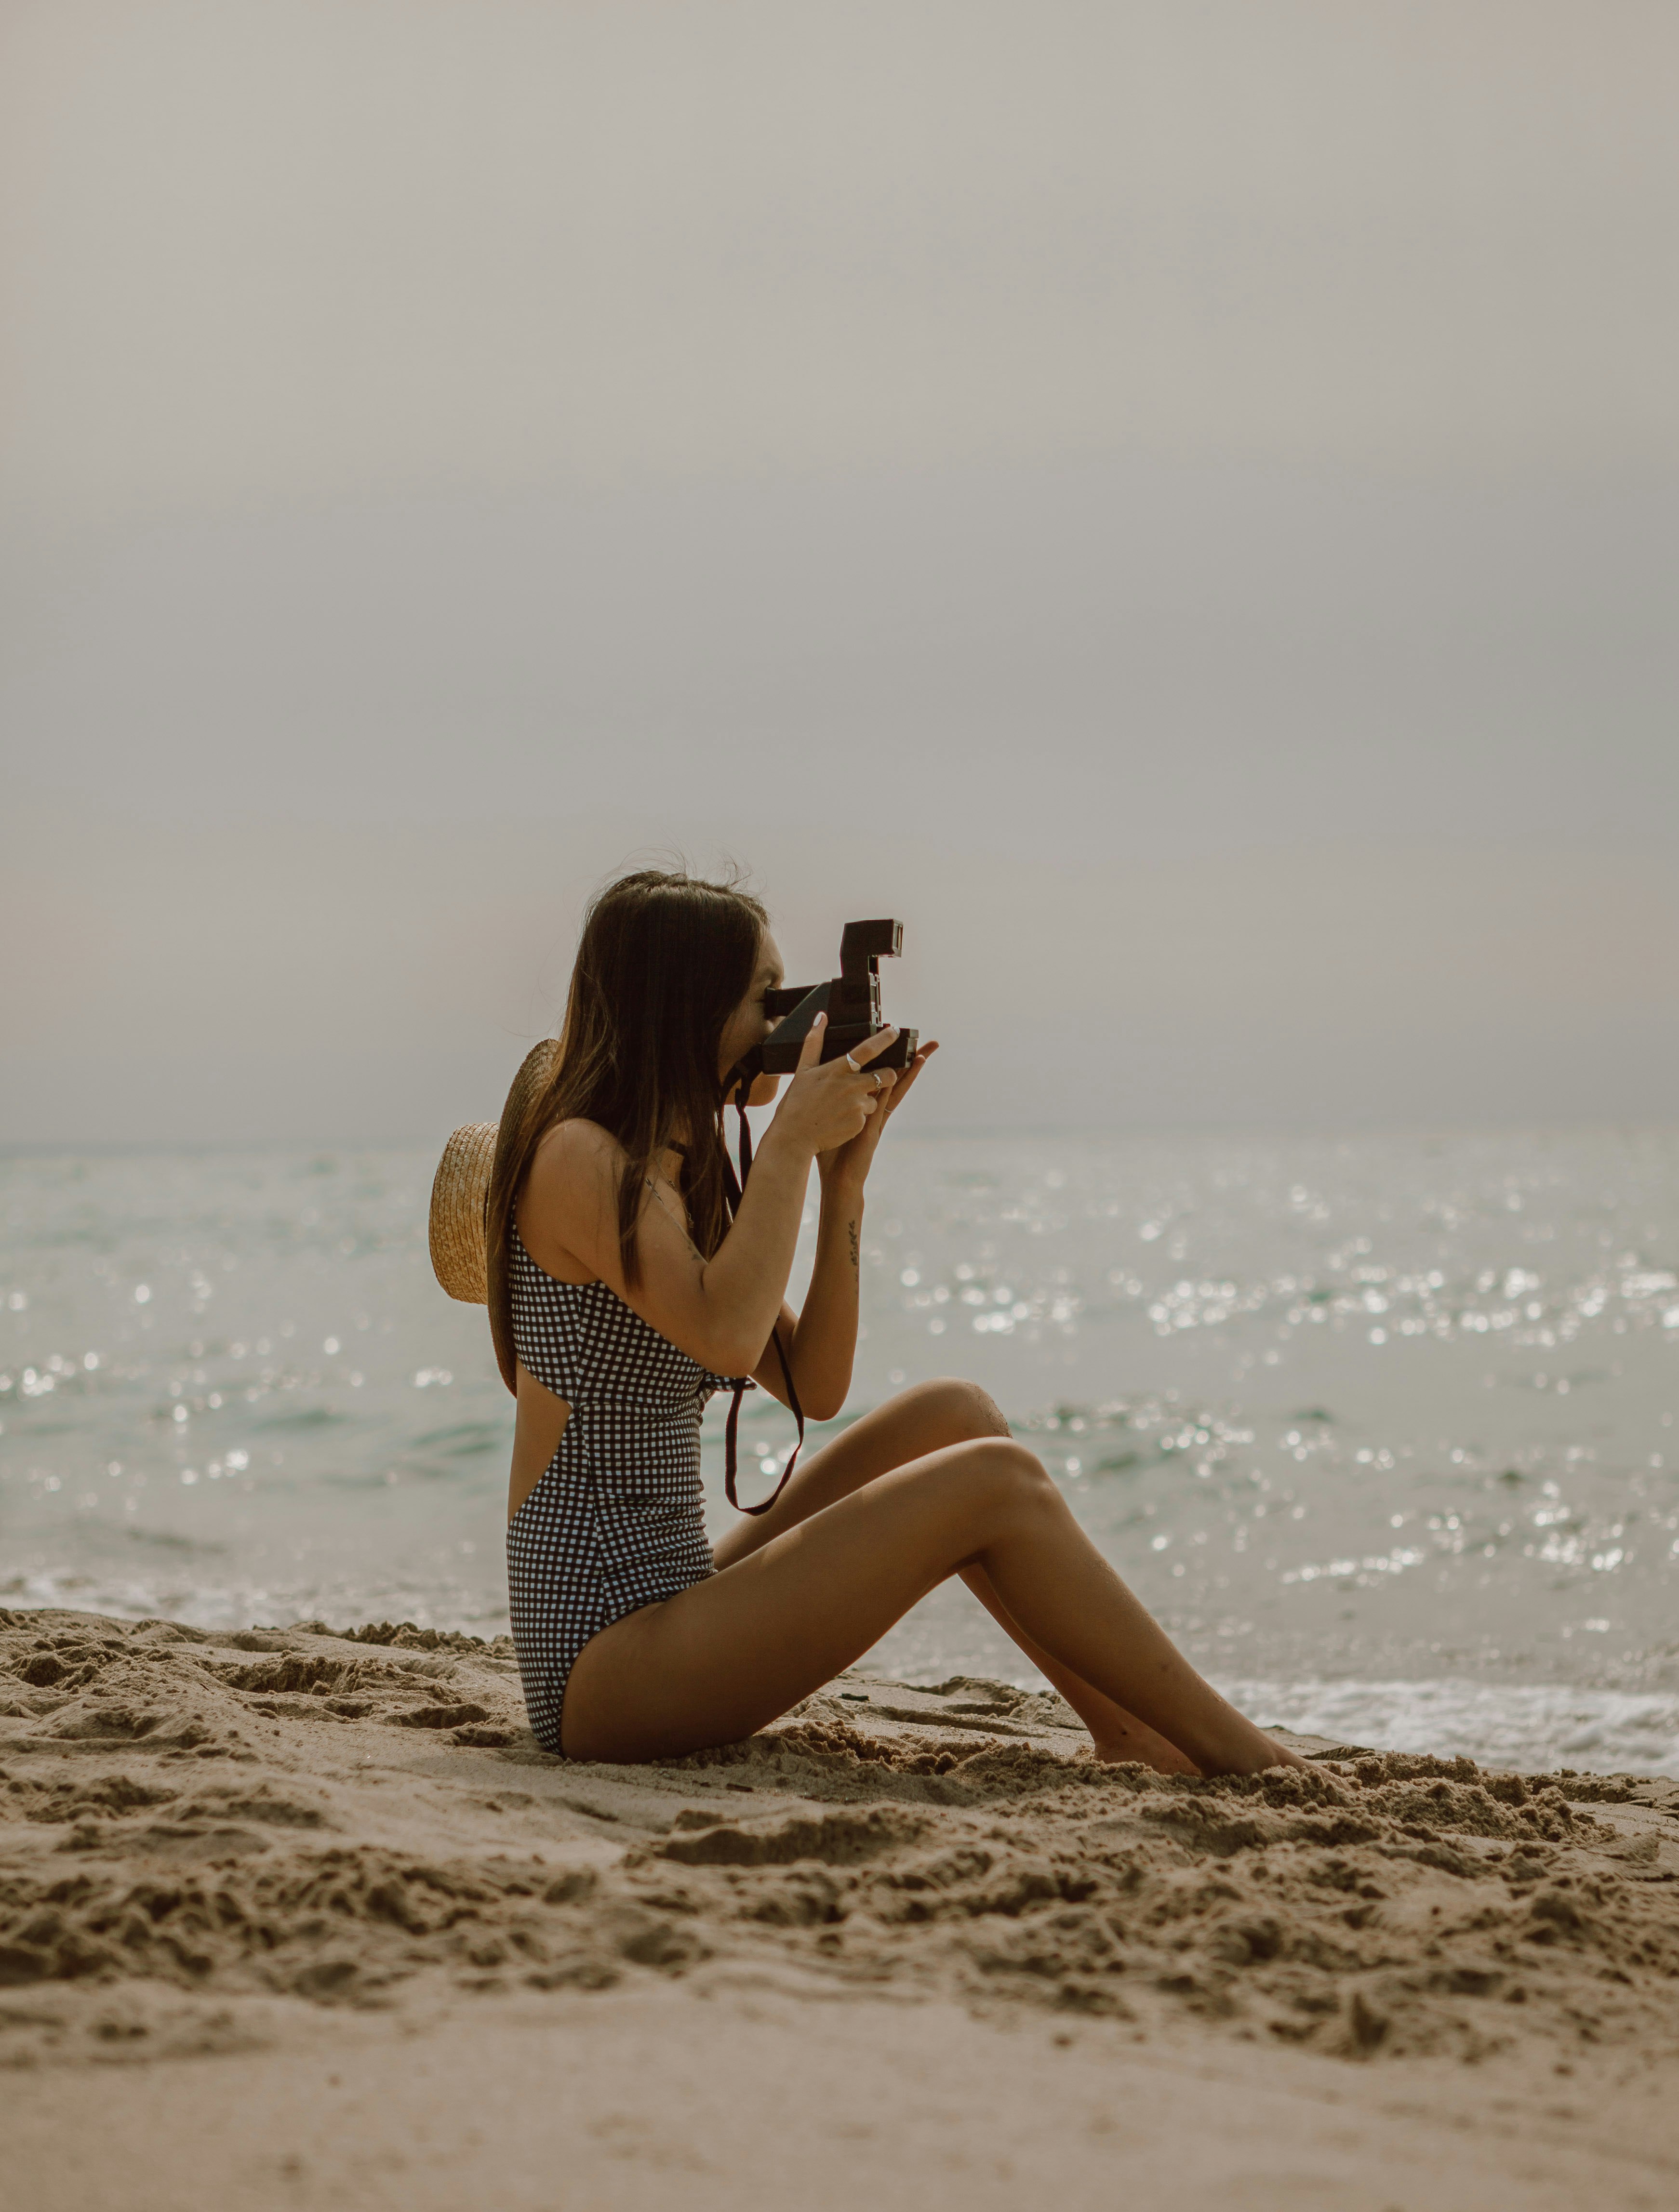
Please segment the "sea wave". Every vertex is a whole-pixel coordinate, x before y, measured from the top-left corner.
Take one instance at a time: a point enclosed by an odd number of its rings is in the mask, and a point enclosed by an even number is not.
[[[1533,1772],[1569,1766],[1585,1772],[1623,1772],[1679,1777],[1679,1697],[1630,1693],[1559,1685],[1505,1685],[1448,1679],[1417,1681],[1225,1681],[1218,1685],[1232,1703],[1263,1726],[1274,1726],[1378,1750],[1467,1756],[1484,1765]]]

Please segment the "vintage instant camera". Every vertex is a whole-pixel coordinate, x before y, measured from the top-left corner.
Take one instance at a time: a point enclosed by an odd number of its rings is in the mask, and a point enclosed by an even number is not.
[[[879,959],[901,954],[903,924],[892,919],[849,921],[843,931],[839,975],[816,986],[791,987],[766,994],[766,1013],[781,1018],[768,1037],[731,1071],[729,1096],[761,1073],[789,1073],[796,1068],[803,1044],[818,1012],[829,1017],[819,1058],[825,1063],[847,1054],[882,1028]],[[900,1071],[909,1066],[917,1048],[918,1031],[903,1029],[887,1048],[866,1063],[868,1067]]]

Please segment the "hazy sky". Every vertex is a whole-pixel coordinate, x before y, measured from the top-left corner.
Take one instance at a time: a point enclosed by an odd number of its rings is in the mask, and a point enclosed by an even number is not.
[[[1679,16],[1669,5],[1183,0],[833,6],[313,0],[11,0],[0,16],[0,1140],[422,1135],[495,1111],[518,1053],[557,1007],[581,896],[613,866],[666,846],[751,863],[797,973],[824,974],[848,913],[900,912],[910,947],[887,1001],[947,1043],[923,1110],[937,1121],[1347,1125],[1673,1117],[1679,1092]]]

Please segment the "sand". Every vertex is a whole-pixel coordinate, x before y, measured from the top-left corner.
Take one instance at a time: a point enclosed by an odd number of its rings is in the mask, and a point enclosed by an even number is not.
[[[1323,2206],[1404,2212],[1443,2207],[1669,2206],[1679,2182],[1679,1784],[1565,1774],[1538,1778],[1305,1741],[1312,1771],[1208,1783],[1095,1765],[1061,1700],[966,1677],[926,1692],[849,1673],[758,1738],[690,1759],[631,1768],[565,1764],[539,1752],[526,1728],[510,1648],[403,1627],[216,1632],[55,1611],[0,1615],[0,2087],[15,2201],[38,2208],[458,2207],[835,2205]]]

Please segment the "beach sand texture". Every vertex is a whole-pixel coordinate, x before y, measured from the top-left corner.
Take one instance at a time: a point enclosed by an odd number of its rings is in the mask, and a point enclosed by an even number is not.
[[[684,1760],[623,1769],[553,1760],[528,1735],[510,1646],[415,1629],[206,1631],[58,1611],[0,1613],[0,2050],[15,2201],[40,2207],[454,2206],[492,2191],[501,2205],[1100,2203],[1399,2208],[1671,2204],[1679,2179],[1679,1783],[1493,1773],[1452,1761],[1305,1741],[1315,1771],[1201,1783],[1093,1765],[1061,1700],[966,1677],[928,1692],[849,1674],[751,1741]]]

